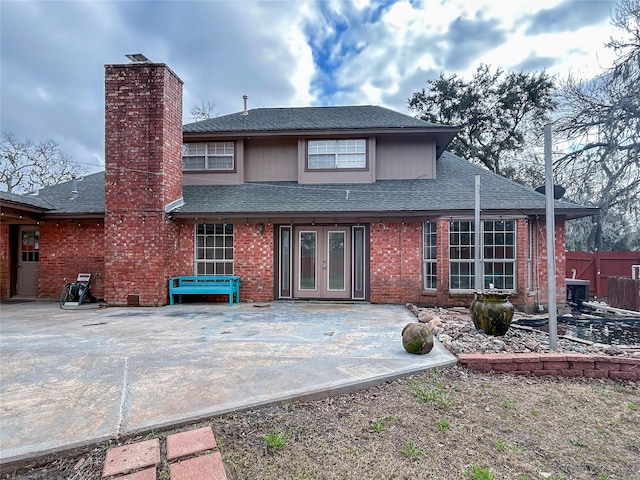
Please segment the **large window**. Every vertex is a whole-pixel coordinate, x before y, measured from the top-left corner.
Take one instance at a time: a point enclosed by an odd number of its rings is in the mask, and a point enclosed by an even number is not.
[[[196,224],[195,239],[196,251],[195,253],[196,275],[233,275],[234,243],[232,224]]]
[[[450,224],[449,244],[450,252],[450,289],[455,290],[465,290],[474,288],[475,268],[474,262],[475,250],[474,244],[475,244],[474,221],[452,221]]]
[[[481,265],[475,266],[475,234],[474,221],[464,220],[451,221],[450,228],[450,290],[471,290],[475,288],[475,278],[476,272],[483,276],[483,289],[492,287],[498,289],[515,290],[515,267],[516,263],[515,226],[515,220],[486,220],[482,222],[481,243]]]
[[[437,289],[437,272],[436,268],[437,264],[437,223],[434,221],[426,221],[423,226],[423,269],[424,289]]]
[[[234,142],[200,142],[198,143],[191,143],[183,144],[183,170],[234,170]]]
[[[366,168],[366,139],[342,139],[340,140],[309,140],[308,145],[308,169],[341,169]]]
[[[483,249],[484,271],[484,288],[489,288],[491,283],[497,289],[515,290],[515,270],[516,258],[515,247],[515,220],[483,221]]]

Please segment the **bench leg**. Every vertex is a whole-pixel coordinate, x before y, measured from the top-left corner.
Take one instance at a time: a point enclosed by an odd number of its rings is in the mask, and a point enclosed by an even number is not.
[[[170,305],[174,305],[174,296],[171,292],[169,295]]]

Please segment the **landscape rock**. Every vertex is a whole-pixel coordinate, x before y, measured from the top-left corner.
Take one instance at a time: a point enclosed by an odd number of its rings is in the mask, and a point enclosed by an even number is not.
[[[417,310],[416,317],[427,318],[440,320],[440,325],[433,334],[448,350],[455,354],[466,353],[524,353],[528,352],[543,353],[551,353],[548,334],[539,330],[524,328],[518,328],[517,324],[512,323],[506,334],[498,339],[487,335],[481,330],[475,329],[469,311],[460,309],[424,308]],[[557,353],[574,353],[594,355],[620,356],[634,358],[640,358],[640,352],[635,349],[626,349],[613,345],[591,344],[574,341],[567,338],[558,338]],[[531,315],[526,316],[517,311],[513,319],[522,318],[531,318]],[[428,323],[425,327],[430,328]]]
[[[427,323],[427,324],[434,318],[434,314],[429,311],[423,310],[418,312],[418,320],[423,323]]]
[[[441,319],[437,317],[433,317],[427,324],[427,325],[434,335],[436,335],[442,331],[443,323]]]
[[[434,342],[432,333],[428,326],[423,323],[418,323],[414,322],[406,325],[402,332],[402,340],[403,346],[408,353],[411,353],[423,355],[428,353],[432,350]]]

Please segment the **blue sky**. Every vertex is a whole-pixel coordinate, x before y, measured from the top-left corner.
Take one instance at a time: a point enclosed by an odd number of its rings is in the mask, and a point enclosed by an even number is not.
[[[569,74],[588,78],[610,65],[612,57],[604,45],[612,33],[610,18],[615,2],[604,0],[550,0],[276,1],[0,1],[0,129],[26,140],[54,139],[73,160],[87,165],[89,171],[99,170],[104,162],[104,64],[129,63],[124,54],[141,52],[154,62],[168,64],[184,82],[184,122],[191,122],[190,111],[194,105],[212,103],[218,116],[242,110],[242,95],[249,95],[249,108],[286,106],[379,104],[408,114],[407,99],[441,73],[469,76],[482,61],[507,70],[526,71],[545,70],[561,79]]]

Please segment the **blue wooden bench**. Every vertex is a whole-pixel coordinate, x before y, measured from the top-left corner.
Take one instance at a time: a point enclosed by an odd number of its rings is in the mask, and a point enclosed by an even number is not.
[[[224,294],[229,296],[229,304],[232,305],[234,301],[234,294],[236,303],[240,302],[240,276],[177,276],[169,279],[169,295],[170,305],[174,305],[174,295],[178,295],[178,303],[182,303],[182,295],[195,295]]]

